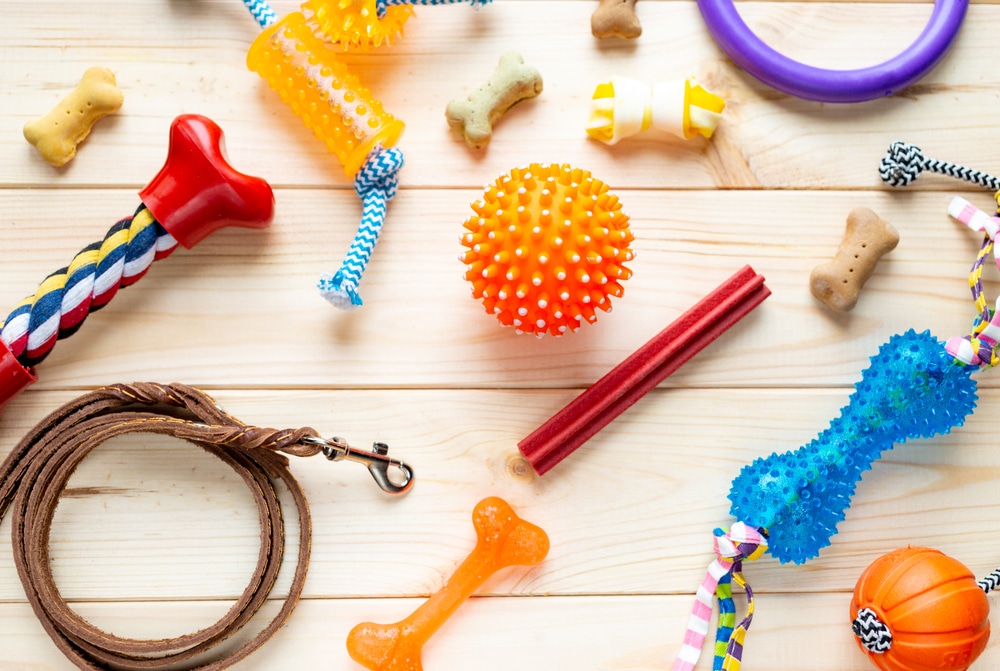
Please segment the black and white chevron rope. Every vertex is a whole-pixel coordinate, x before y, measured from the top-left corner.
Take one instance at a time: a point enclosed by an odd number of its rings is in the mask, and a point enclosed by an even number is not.
[[[879,171],[881,179],[887,184],[894,187],[906,186],[915,181],[921,172],[925,170],[963,180],[994,191],[1000,190],[1000,179],[986,173],[949,162],[926,158],[919,148],[911,144],[898,141],[890,145],[885,156],[880,160]]]
[[[977,585],[987,594],[991,591],[1000,587],[1000,567],[988,575],[977,581]]]
[[[852,630],[866,649],[876,654],[886,653],[892,645],[892,635],[887,625],[881,621],[875,612],[868,608],[861,608],[852,623]]]

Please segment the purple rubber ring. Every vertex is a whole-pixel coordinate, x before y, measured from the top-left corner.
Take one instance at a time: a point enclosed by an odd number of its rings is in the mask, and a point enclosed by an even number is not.
[[[969,0],[935,0],[930,21],[916,40],[900,54],[876,66],[851,70],[835,70],[812,67],[793,60],[772,49],[752,32],[735,9],[733,0],[698,0],[698,5],[709,31],[722,49],[739,66],[762,82],[788,94],[808,100],[842,103],[865,101],[892,95],[913,84],[936,66],[956,38],[969,4]]]

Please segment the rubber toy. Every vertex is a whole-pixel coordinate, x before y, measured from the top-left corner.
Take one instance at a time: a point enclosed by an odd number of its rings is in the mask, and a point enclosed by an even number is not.
[[[465,221],[461,244],[468,249],[458,258],[467,265],[465,277],[472,285],[472,293],[502,325],[514,327],[518,333],[558,336],[578,329],[583,322],[594,323],[597,310],[611,311],[611,296],[620,297],[624,291],[621,283],[632,275],[623,264],[633,259],[629,221],[617,197],[588,171],[557,164],[532,164],[525,168],[515,168],[486,187],[482,199],[472,204],[474,214]]]
[[[989,603],[986,594],[969,569],[960,562],[936,550],[922,547],[910,547],[885,554],[870,565],[858,579],[850,606],[852,626],[860,648],[880,671],[922,671],[929,669],[948,671],[965,671],[985,649],[990,636]]]
[[[791,59],[779,53],[754,34],[742,19],[732,0],[698,0],[698,6],[709,31],[720,47],[737,65],[762,82],[778,90],[803,99],[823,102],[844,103],[866,101],[895,94],[919,80],[938,64],[954,41],[962,24],[969,2],[965,0],[935,0],[930,20],[916,40],[900,54],[878,65],[854,70],[833,70],[809,66]]]
[[[228,164],[222,150],[222,131],[212,120],[195,114],[176,117],[170,128],[168,157],[162,169],[140,193],[141,204],[132,216],[121,219],[109,229],[102,240],[84,247],[65,267],[45,277],[34,293],[20,302],[0,325],[0,407],[37,379],[33,368],[48,356],[58,340],[75,334],[89,314],[107,305],[120,288],[128,287],[143,277],[153,262],[169,256],[179,245],[190,248],[217,229],[230,225],[258,228],[267,227],[273,214],[274,197],[271,188],[263,179],[239,173]]]
[[[386,214],[387,206],[398,190],[398,173],[404,162],[403,153],[394,147],[404,130],[404,123],[392,116],[340,59],[343,51],[363,51],[391,43],[413,11],[410,4],[438,5],[466,1],[477,7],[490,0],[306,0],[300,12],[293,12],[279,21],[267,0],[243,0],[263,30],[251,46],[247,56],[247,68],[258,73],[329,150],[337,156],[363,204],[359,229],[338,271],[321,274],[318,285],[321,296],[340,309],[354,309],[364,304],[357,289],[379,238]]]
[[[673,671],[691,671],[698,660],[712,610],[712,593],[720,598],[720,612],[732,612],[731,583],[744,586],[748,599],[747,616],[738,627],[717,629],[715,667],[738,670],[753,612],[753,595],[742,574],[742,562],[769,552],[781,562],[802,563],[814,557],[828,544],[851,501],[857,480],[885,450],[913,438],[928,438],[961,425],[976,406],[976,383],[971,373],[1000,364],[1000,309],[992,309],[986,299],[981,275],[986,260],[995,247],[994,235],[1000,230],[1000,220],[977,212],[963,200],[951,206],[952,215],[984,234],[983,243],[968,276],[976,313],[969,335],[942,342],[927,332],[908,331],[891,337],[874,356],[840,415],[813,441],[796,450],[758,459],[744,468],[733,481],[729,496],[731,513],[738,521],[729,531],[716,530],[716,557],[699,589],[687,634]],[[911,182],[921,169],[931,169],[986,185],[995,180],[987,175],[924,158],[917,148],[894,142],[879,171],[887,182],[900,185]],[[938,668],[933,666],[911,666],[912,670]]]
[[[456,610],[494,573],[509,566],[539,564],[549,551],[549,539],[542,529],[520,518],[506,501],[497,497],[488,497],[475,506],[472,517],[477,536],[476,546],[445,584],[410,616],[395,624],[384,625],[367,622],[355,626],[348,636],[347,645],[350,657],[372,671],[422,671],[421,652],[425,643]]]
[[[693,78],[648,86],[642,82],[626,77],[616,77],[597,86],[592,98],[591,113],[586,129],[589,136],[610,145],[650,128],[667,132],[682,139],[689,139],[697,135],[708,138],[714,133],[725,107],[725,101],[707,90]]]

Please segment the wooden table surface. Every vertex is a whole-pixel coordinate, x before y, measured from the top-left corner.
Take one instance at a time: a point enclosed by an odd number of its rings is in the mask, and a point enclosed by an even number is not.
[[[903,191],[882,186],[876,165],[894,139],[915,143],[930,157],[1000,172],[1000,143],[996,142],[1000,6],[973,3],[954,47],[930,76],[893,98],[846,105],[807,102],[776,92],[737,69],[712,41],[692,0],[639,1],[643,35],[635,42],[593,39],[588,25],[597,0],[500,0],[478,11],[465,7],[419,7],[396,44],[345,59],[387,109],[406,122],[400,189],[361,287],[364,307],[349,313],[330,307],[313,288],[320,273],[335,271],[354,234],[362,208],[339,164],[244,61],[258,27],[238,0],[38,1],[5,5],[0,38],[0,305],[12,306],[140,203],[137,194],[165,160],[169,122],[182,112],[207,115],[223,128],[232,165],[268,180],[275,190],[276,214],[269,230],[225,229],[155,265],[38,367],[39,382],[5,406],[0,424],[0,457],[45,414],[88,389],[118,381],[182,382],[208,390],[229,412],[249,423],[277,427],[310,426],[363,447],[378,439],[415,468],[416,486],[401,498],[384,495],[361,466],[312,458],[291,463],[312,507],[315,538],[304,598],[280,633],[239,669],[355,669],[343,642],[354,623],[400,621],[441,585],[476,542],[469,514],[478,500],[496,494],[549,533],[552,549],[542,565],[498,572],[429,641],[422,656],[427,671],[669,669],[680,646],[696,587],[712,557],[712,529],[728,525],[728,484],[746,462],[807,443],[839,413],[872,353],[891,335],[913,327],[945,338],[968,332],[974,313],[966,278],[981,239],[945,213],[953,194],[991,211],[992,193],[929,173]],[[224,464],[180,440],[132,440],[102,445],[75,473],[55,515],[51,544],[53,570],[61,592],[88,620],[122,635],[162,637],[196,630],[223,614],[249,578],[259,542],[251,494]],[[858,574],[880,554],[910,543],[938,547],[983,576],[1000,563],[993,526],[1000,515],[1000,377],[981,372],[979,410],[954,433],[897,447],[866,473],[833,544],[805,566],[781,565],[769,555],[745,568],[758,602],[744,657],[744,671],[873,669],[856,647],[846,612]],[[566,337],[535,339],[500,327],[471,296],[458,256],[462,224],[486,182],[529,162],[561,162],[588,169],[620,196],[635,233],[633,275],[610,313]],[[547,475],[525,474],[516,443],[745,263],[764,275],[773,294],[764,304]],[[930,2],[742,2],[738,9],[761,36],[782,52],[816,65],[846,69],[881,62],[911,43],[930,16]],[[656,83],[694,75],[728,104],[712,140],[648,133],[608,148],[584,133],[592,89],[616,74]],[[70,165],[58,170],[43,162],[22,136],[22,125],[52,108],[93,64],[113,69],[126,100],[118,113],[99,122]],[[850,209],[869,206],[898,229],[902,241],[878,266],[852,313],[835,314],[809,295],[809,271],[835,253]],[[477,88],[511,48],[542,72],[545,92],[506,114],[485,151],[471,150],[444,120],[446,102]],[[70,670],[31,612],[6,543],[0,546],[0,670]],[[1000,646],[991,645],[975,668],[1000,668]],[[992,300],[1000,287],[988,265],[986,289]],[[297,9],[296,2],[274,1],[279,16]]]

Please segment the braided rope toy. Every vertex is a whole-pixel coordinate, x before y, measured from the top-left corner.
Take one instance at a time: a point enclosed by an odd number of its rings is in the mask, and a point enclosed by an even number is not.
[[[363,204],[358,231],[337,272],[321,274],[317,285],[321,295],[337,308],[352,309],[363,305],[357,288],[380,236],[388,204],[398,191],[398,172],[404,164],[403,153],[393,147],[403,133],[404,124],[385,111],[383,107],[338,58],[335,48],[361,51],[391,43],[413,11],[411,5],[433,5],[469,2],[477,8],[490,0],[306,0],[300,12],[292,12],[279,21],[266,0],[242,0],[263,30],[246,55],[248,68],[262,76],[333,154],[337,155]]]
[[[720,613],[731,611],[731,581],[744,586],[748,599],[748,614],[739,627],[721,626],[717,629],[715,670],[739,671],[745,637],[753,615],[753,596],[742,575],[742,561],[759,558],[767,550],[781,562],[802,563],[817,556],[837,531],[836,526],[844,517],[861,475],[884,451],[913,438],[928,438],[962,425],[975,408],[977,384],[971,373],[1000,364],[1000,301],[991,312],[983,292],[982,271],[1000,227],[1000,217],[990,217],[959,198],[949,207],[950,214],[975,230],[986,232],[984,242],[968,276],[977,315],[970,335],[941,342],[927,331],[920,333],[912,330],[892,336],[871,359],[847,404],[824,432],[797,450],[760,458],[743,468],[733,482],[728,496],[736,523],[729,531],[716,530],[715,559],[698,591],[684,644],[673,667],[674,671],[692,671],[697,663],[712,612],[712,592],[720,599]],[[923,169],[953,176],[990,188],[1000,187],[1000,180],[981,172],[924,157],[917,147],[894,142],[878,170],[886,183],[900,187],[913,182]],[[867,631],[865,635],[877,641],[880,635]]]
[[[57,340],[69,337],[80,328],[88,315],[107,305],[120,289],[132,285],[145,275],[152,263],[170,255],[179,245],[190,248],[212,232],[229,224],[260,229],[267,226],[273,213],[273,193],[265,180],[239,173],[230,166],[222,153],[222,131],[211,119],[196,115],[181,115],[171,125],[167,160],[158,174],[140,193],[141,204],[132,216],[121,219],[109,229],[102,240],[88,245],[76,254],[67,266],[47,276],[33,293],[22,300],[0,324],[0,407],[36,379],[33,368],[48,356]]]

